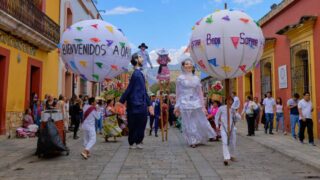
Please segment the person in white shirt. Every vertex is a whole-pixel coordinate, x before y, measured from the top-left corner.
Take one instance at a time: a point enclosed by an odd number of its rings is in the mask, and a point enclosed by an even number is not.
[[[82,124],[82,128],[84,131],[83,136],[84,134],[84,149],[81,154],[83,157],[83,158],[87,159],[88,158],[90,154],[90,150],[96,142],[96,136],[95,125],[96,119],[99,119],[100,117],[100,113],[97,111],[96,106],[95,98],[89,98],[89,104],[86,104],[83,109],[84,115],[83,121]]]
[[[229,114],[230,122],[230,133],[228,137],[228,120],[227,109],[227,105],[224,105],[220,106],[215,116],[215,122],[217,126],[221,125],[221,134],[223,151],[224,163],[227,166],[229,164],[229,160],[234,161],[235,161],[236,145],[236,129],[235,125],[237,121],[241,119],[240,115],[234,111],[233,112],[230,108]],[[231,104],[233,103],[233,99],[231,98],[227,98],[229,99],[229,103]],[[225,100],[225,104],[227,104],[227,100]]]
[[[304,137],[305,128],[307,127],[308,135],[309,139],[309,143],[314,146],[315,146],[314,142],[313,131],[313,125],[312,116],[313,108],[312,104],[310,100],[310,94],[309,92],[305,92],[304,94],[304,98],[298,103],[299,117],[300,126],[299,135],[300,142],[303,143]]]
[[[248,128],[248,132],[247,136],[254,136],[255,134],[255,110],[258,109],[258,105],[252,100],[252,96],[247,96],[247,98],[246,102],[243,107],[244,107],[242,113],[243,117],[245,114],[245,117],[247,121]]]
[[[273,135],[272,129],[273,131],[273,123],[275,111],[276,104],[274,98],[272,98],[271,93],[272,92],[267,92],[267,98],[264,99],[263,102],[265,114],[266,121],[265,124],[265,133],[266,135],[269,128],[269,134]]]
[[[239,109],[240,105],[240,101],[239,97],[236,96],[236,92],[232,92],[233,103],[232,104],[231,108],[235,111],[237,111]]]
[[[284,125],[284,120],[283,107],[282,100],[279,96],[276,100],[276,131],[277,133],[280,128],[279,126],[280,124],[282,132],[285,136],[286,134],[286,133]]]

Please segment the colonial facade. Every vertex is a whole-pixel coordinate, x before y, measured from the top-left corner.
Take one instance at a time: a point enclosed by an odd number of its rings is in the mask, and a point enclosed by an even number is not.
[[[93,1],[91,0],[61,0],[61,5],[60,18],[61,26],[60,30],[61,34],[70,26],[75,23],[83,20],[94,19],[102,19]],[[96,83],[88,82],[84,80],[78,76],[73,74],[70,70],[66,69],[63,62],[60,57],[59,72],[59,94],[63,94],[65,97],[70,98],[72,97],[72,94],[80,95],[81,94],[83,95],[96,96],[101,89],[101,85]]]
[[[4,134],[9,133],[9,130],[15,131],[15,127],[20,125],[23,112],[30,106],[33,94],[37,94],[38,98],[43,99],[45,94],[58,95],[58,70],[59,66],[57,46],[59,42],[60,36],[59,18],[60,6],[59,1],[43,0],[0,0],[0,134]]]
[[[319,81],[320,73],[320,23],[318,16],[320,13],[320,4],[318,0],[284,0],[276,6],[259,21],[265,37],[266,41],[263,55],[260,61],[260,65],[244,76],[237,79],[237,89],[242,103],[245,98],[245,96],[251,94],[261,99],[266,92],[271,91],[274,97],[281,97],[284,103],[295,93],[299,93],[301,97],[305,91],[310,91],[314,109],[313,113],[314,133],[316,137],[320,138],[320,85]],[[290,131],[290,127],[289,113],[287,108],[285,108],[285,125],[287,130]]]

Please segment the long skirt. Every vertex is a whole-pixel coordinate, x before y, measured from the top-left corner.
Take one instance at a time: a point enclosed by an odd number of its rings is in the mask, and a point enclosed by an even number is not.
[[[182,131],[188,145],[193,145],[206,143],[210,138],[216,138],[217,134],[211,126],[204,113],[201,108],[197,108],[199,109],[187,110],[182,110],[181,112],[182,126]]]

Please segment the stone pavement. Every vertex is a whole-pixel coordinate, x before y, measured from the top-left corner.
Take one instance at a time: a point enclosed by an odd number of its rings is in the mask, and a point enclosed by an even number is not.
[[[276,133],[274,129],[274,135],[265,134],[264,131],[263,124],[261,124],[259,128],[260,130],[255,132],[255,136],[248,137],[249,139],[258,143],[264,146],[280,153],[294,160],[300,161],[300,162],[318,169],[320,172],[320,144],[317,144],[317,146],[312,146],[307,143],[301,144],[299,141],[292,138],[291,133],[287,133],[287,135],[283,135],[282,133]],[[246,137],[247,131],[247,124],[244,120],[237,124],[238,130],[238,134],[241,136]],[[305,139],[305,142],[308,142],[308,139]]]
[[[238,162],[231,163],[231,165],[226,167],[223,163],[221,142],[211,142],[206,145],[200,146],[194,149],[187,146],[180,132],[173,128],[169,128],[169,142],[161,142],[161,137],[146,136],[143,150],[137,149],[129,150],[126,137],[121,138],[115,143],[105,143],[102,137],[99,137],[96,144],[93,149],[91,158],[87,160],[83,160],[80,155],[82,139],[72,140],[69,133],[68,145],[71,151],[69,156],[62,155],[53,158],[43,159],[34,156],[36,139],[27,139],[5,140],[0,142],[0,151],[3,153],[0,159],[1,164],[5,159],[9,164],[9,161],[16,161],[8,166],[3,166],[0,170],[0,180],[13,179],[55,179],[105,179],[109,180],[116,179],[192,179],[258,179],[304,179],[311,178],[315,179],[320,178],[320,171],[275,151],[260,144],[250,138],[238,136]],[[26,156],[19,156],[22,154]]]

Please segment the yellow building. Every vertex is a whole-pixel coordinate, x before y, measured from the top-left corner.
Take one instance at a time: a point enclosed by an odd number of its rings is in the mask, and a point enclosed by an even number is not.
[[[21,125],[23,112],[29,107],[32,100],[32,95],[37,94],[38,98],[43,99],[45,94],[51,94],[54,96],[58,96],[58,70],[59,66],[57,45],[60,37],[59,17],[60,11],[60,1],[52,0],[0,0],[0,92],[0,134],[5,134],[14,131],[16,127]]]

